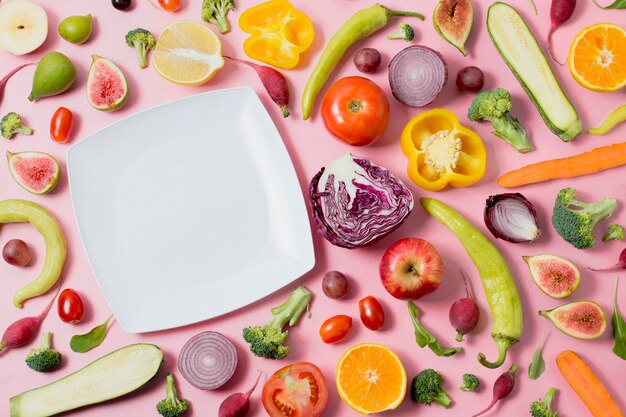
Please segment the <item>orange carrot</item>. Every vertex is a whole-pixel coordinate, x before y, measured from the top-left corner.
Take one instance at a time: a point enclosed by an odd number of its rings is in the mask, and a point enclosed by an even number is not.
[[[601,382],[593,372],[577,354],[571,351],[563,351],[556,357],[557,366],[566,380],[579,397],[585,404],[594,417],[625,417],[619,408],[610,394]]]
[[[503,175],[499,178],[498,183],[501,187],[509,188],[546,181],[554,179],[576,177],[594,173],[626,164],[626,142],[616,144],[593,149],[593,150],[566,158],[549,160],[529,165],[507,173]]]

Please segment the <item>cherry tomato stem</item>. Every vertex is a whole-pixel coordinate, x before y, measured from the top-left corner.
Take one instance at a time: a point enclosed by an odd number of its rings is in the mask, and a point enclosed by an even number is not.
[[[385,322],[385,315],[384,310],[380,302],[374,296],[368,296],[359,301],[360,318],[364,325],[369,329],[375,331],[383,327]]]
[[[352,325],[352,318],[345,315],[336,315],[326,320],[322,325],[319,332],[323,342],[326,343],[335,343],[344,339],[350,332]]]
[[[50,131],[50,135],[53,141],[61,143],[65,142],[69,139],[73,126],[74,119],[72,112],[68,109],[64,107],[59,107],[55,112],[51,118]]]

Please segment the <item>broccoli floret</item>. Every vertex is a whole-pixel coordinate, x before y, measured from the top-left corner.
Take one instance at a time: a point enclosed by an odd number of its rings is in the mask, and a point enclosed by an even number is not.
[[[279,306],[272,309],[273,318],[268,324],[261,326],[254,326],[243,328],[243,339],[250,344],[250,349],[253,354],[257,356],[272,359],[283,359],[288,355],[290,348],[283,345],[288,337],[288,331],[281,330],[285,325],[294,326],[302,314],[308,307],[311,297],[311,293],[305,288],[301,286],[292,292],[288,300]]]
[[[4,116],[0,122],[0,132],[2,136],[6,139],[10,139],[16,134],[22,134],[31,135],[33,134],[33,130],[22,123],[21,117],[18,113],[10,112]]]
[[[552,411],[551,407],[551,403],[557,391],[554,387],[548,388],[548,390],[543,400],[538,400],[531,403],[530,410],[532,417],[557,417],[559,416],[558,412]]]
[[[617,203],[615,199],[611,198],[606,198],[594,203],[587,203],[575,200],[576,192],[575,188],[563,188],[558,194],[556,198],[552,218],[552,224],[561,237],[578,249],[584,249],[592,247],[595,243],[595,236],[593,232],[593,228],[600,220],[605,219],[612,215],[617,208]]]
[[[125,41],[128,46],[136,49],[140,68],[144,68],[147,66],[148,62],[147,58],[150,51],[156,47],[156,41],[153,35],[148,30],[141,28],[137,28],[128,32],[125,37]]]
[[[52,371],[58,367],[61,361],[62,357],[61,353],[51,348],[51,340],[52,332],[45,332],[42,336],[40,346],[37,348],[32,348],[27,355],[25,361],[28,367],[39,372],[47,372]]]
[[[174,383],[174,376],[169,372],[166,378],[166,391],[167,393],[166,398],[158,402],[156,406],[158,413],[165,417],[177,417],[185,413],[188,409],[188,401],[185,399],[179,399],[177,393]]]
[[[480,385],[480,381],[479,380],[476,376],[472,374],[467,373],[463,375],[462,385],[460,387],[461,390],[466,391],[473,392],[477,391]]]
[[[617,224],[611,224],[608,231],[602,238],[603,241],[618,240],[623,240],[625,235],[625,231],[624,226]]]
[[[226,16],[230,10],[235,10],[235,4],[234,0],[203,0],[201,16],[202,20],[215,25],[222,34],[228,32],[230,29]]]
[[[429,405],[433,402],[435,402],[447,408],[448,408],[452,401],[445,391],[440,387],[443,382],[443,377],[436,371],[432,369],[425,369],[415,376],[412,381],[410,394],[413,402]]]
[[[392,40],[395,39],[402,39],[406,41],[411,41],[414,39],[415,35],[414,29],[409,25],[405,23],[401,23],[399,26],[399,31],[394,33],[388,34],[387,38]]]
[[[509,92],[501,87],[496,89],[484,91],[477,94],[470,106],[468,112],[468,118],[472,121],[487,121],[491,122],[494,129],[493,134],[499,137],[519,151],[523,153],[531,151],[532,147],[530,143],[524,128],[517,119],[512,117],[509,113],[512,107],[511,96]]]

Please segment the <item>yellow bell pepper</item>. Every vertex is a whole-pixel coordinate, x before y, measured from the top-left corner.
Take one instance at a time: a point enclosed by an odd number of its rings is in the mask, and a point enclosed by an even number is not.
[[[239,26],[245,32],[251,34],[244,42],[244,51],[249,57],[263,62],[278,68],[287,69],[294,68],[299,62],[300,54],[310,47],[314,38],[314,28],[311,19],[304,13],[296,10],[288,0],[272,0],[246,10],[240,15]]]
[[[408,175],[415,184],[428,191],[440,191],[448,185],[456,187],[464,187],[476,183],[484,176],[486,165],[486,152],[481,138],[473,131],[461,125],[455,114],[445,109],[435,109],[423,112],[411,120],[404,129],[401,138],[401,147],[404,154],[409,160],[407,171]]]

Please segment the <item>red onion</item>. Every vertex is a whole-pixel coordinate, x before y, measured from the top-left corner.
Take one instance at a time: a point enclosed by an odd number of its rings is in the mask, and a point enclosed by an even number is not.
[[[197,388],[209,390],[216,389],[223,385],[233,376],[237,363],[237,353],[234,346],[230,340],[218,332],[208,331],[197,334],[191,338],[183,347],[179,355],[178,362],[179,369],[184,378],[192,385]]]
[[[626,269],[626,249],[625,249],[620,253],[618,261],[615,265],[610,267],[597,269],[592,268],[588,268],[591,270],[595,272],[609,272],[618,271],[622,269]]]
[[[442,90],[448,78],[447,64],[440,53],[428,47],[416,45],[408,47],[398,53],[392,60],[389,66],[389,81],[392,93],[397,100],[406,105],[414,107],[422,107],[432,103]]]
[[[540,234],[536,219],[536,212],[531,202],[526,199],[521,193],[505,193],[491,196],[487,199],[484,214],[484,220],[487,227],[496,238],[505,240],[513,243],[530,242],[536,240]]]

